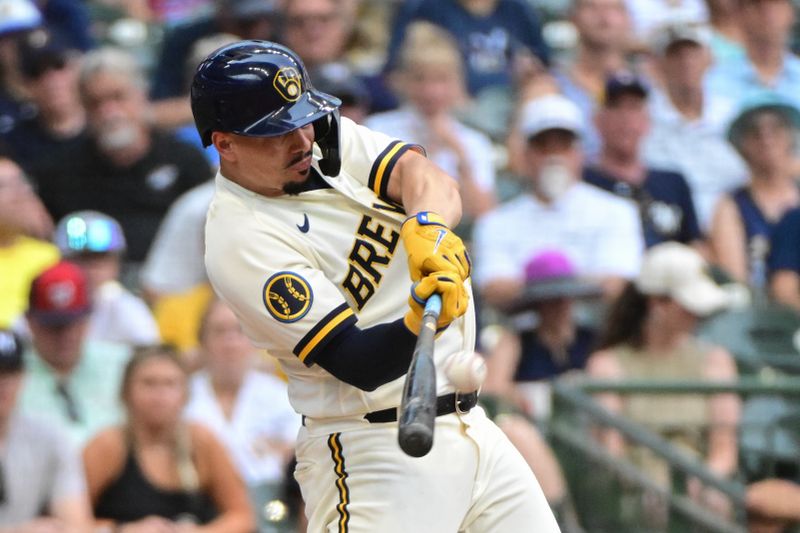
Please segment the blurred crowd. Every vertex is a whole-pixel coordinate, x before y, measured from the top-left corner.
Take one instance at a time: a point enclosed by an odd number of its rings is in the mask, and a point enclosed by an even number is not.
[[[0,532],[102,531],[127,533],[303,531],[301,499],[292,481],[292,447],[301,419],[289,404],[279,365],[245,338],[230,307],[216,298],[205,276],[203,232],[219,158],[212,148],[203,148],[193,124],[188,92],[194,69],[212,50],[239,39],[272,39],[300,54],[316,88],[342,99],[342,114],[366,126],[424,147],[428,156],[459,182],[464,210],[458,231],[470,248],[479,317],[479,346],[489,368],[482,403],[528,460],[566,531],[580,531],[563,474],[546,436],[553,380],[578,375],[604,379],[738,380],[737,353],[699,338],[703,320],[727,311],[782,306],[800,314],[800,69],[797,6],[786,0],[0,0]],[[602,406],[659,433],[722,478],[748,482],[751,530],[777,532],[800,521],[800,467],[777,476],[739,472],[739,427],[747,407],[737,394],[644,396],[596,395]],[[653,456],[632,447],[614,429],[596,428],[597,444],[642,468],[655,482],[669,487],[669,475]],[[732,515],[722,495],[692,480],[689,496],[720,515]]]

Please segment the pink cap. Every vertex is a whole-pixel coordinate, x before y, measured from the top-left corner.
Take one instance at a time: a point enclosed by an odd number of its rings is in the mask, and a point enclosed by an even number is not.
[[[562,252],[558,250],[546,250],[537,253],[525,264],[525,277],[527,282],[533,283],[554,278],[572,277],[576,276],[576,270],[574,266],[567,256]]]

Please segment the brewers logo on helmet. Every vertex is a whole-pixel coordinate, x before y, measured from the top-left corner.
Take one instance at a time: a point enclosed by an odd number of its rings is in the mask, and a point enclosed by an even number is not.
[[[225,132],[254,137],[271,137],[283,135],[310,124],[314,125],[315,141],[323,153],[318,165],[324,174],[337,176],[340,170],[338,109],[341,103],[337,98],[312,88],[304,64],[293,51],[279,44],[267,41],[249,40],[227,45],[211,53],[196,69],[191,89],[191,107],[196,126],[205,147],[211,145],[213,132]]]

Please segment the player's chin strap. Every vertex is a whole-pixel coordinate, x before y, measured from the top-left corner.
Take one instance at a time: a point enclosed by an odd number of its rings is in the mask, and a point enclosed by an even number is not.
[[[318,162],[321,172],[325,175],[332,177],[338,176],[341,168],[340,145],[340,127],[339,129],[340,116],[338,108],[320,119],[316,120],[313,124],[315,135],[315,141],[318,145],[322,153],[322,157]]]

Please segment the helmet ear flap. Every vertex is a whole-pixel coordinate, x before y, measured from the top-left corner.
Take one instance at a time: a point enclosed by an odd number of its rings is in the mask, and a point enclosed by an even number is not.
[[[338,108],[332,112],[313,122],[315,137],[315,141],[318,145],[322,153],[322,157],[318,162],[320,169],[325,176],[335,177],[340,173],[341,167],[340,142],[340,130],[339,126],[340,118],[340,114]]]

